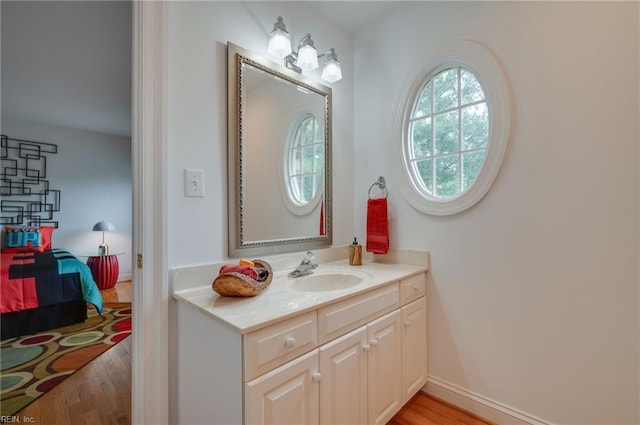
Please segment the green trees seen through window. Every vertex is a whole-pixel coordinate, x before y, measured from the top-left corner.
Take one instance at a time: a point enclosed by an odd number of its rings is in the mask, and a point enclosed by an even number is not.
[[[428,80],[418,94],[409,123],[409,163],[423,193],[431,198],[446,199],[455,198],[468,189],[475,181],[485,160],[489,136],[489,113],[484,92],[480,83],[473,73],[461,67],[442,70]]]

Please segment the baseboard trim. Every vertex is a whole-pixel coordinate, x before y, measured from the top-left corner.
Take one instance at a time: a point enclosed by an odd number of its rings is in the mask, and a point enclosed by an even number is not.
[[[132,280],[132,273],[130,272],[126,273],[123,273],[118,276],[117,282],[130,281]]]
[[[427,383],[422,390],[433,396],[470,412],[486,420],[497,424],[520,425],[553,425],[552,423],[478,394],[433,376],[428,376]]]

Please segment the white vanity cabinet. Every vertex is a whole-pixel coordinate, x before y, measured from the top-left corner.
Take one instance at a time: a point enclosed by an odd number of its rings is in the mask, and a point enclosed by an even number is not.
[[[245,422],[249,424],[298,424],[303,425],[318,424],[319,413],[319,382],[321,376],[318,372],[318,354],[316,349],[294,360],[279,368],[253,380],[246,384],[245,401],[246,414]]]
[[[186,303],[178,303],[178,423],[241,424],[386,424],[426,382],[426,273],[422,272],[320,305],[316,308],[267,323],[246,333],[235,331],[225,324],[194,309]],[[205,349],[207,354],[191,352]]]

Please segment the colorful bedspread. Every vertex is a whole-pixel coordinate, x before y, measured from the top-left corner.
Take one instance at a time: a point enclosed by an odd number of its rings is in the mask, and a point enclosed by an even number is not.
[[[68,252],[59,249],[43,252],[7,253],[1,253],[0,272],[0,313],[5,313],[30,309],[81,299],[94,305],[100,314],[102,310],[102,297],[87,265]],[[77,283],[79,279],[80,285],[80,292]]]

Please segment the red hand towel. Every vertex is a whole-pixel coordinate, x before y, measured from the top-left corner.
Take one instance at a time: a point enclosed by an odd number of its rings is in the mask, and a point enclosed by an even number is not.
[[[387,200],[386,198],[379,198],[375,199],[369,199],[367,205],[367,230],[366,251],[378,254],[383,254],[387,253],[389,248],[388,225]]]
[[[321,201],[320,210],[320,211],[319,232],[320,236],[324,236],[326,234],[325,231],[324,209],[324,202],[323,200]]]

